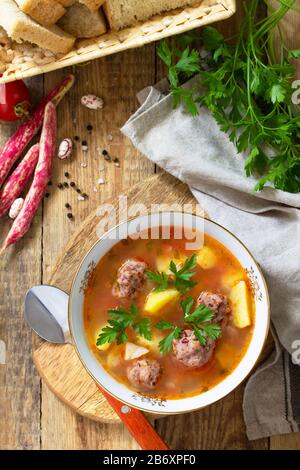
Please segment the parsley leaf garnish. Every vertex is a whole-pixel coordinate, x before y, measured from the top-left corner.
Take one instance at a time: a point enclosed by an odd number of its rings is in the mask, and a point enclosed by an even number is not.
[[[194,300],[190,297],[189,296],[186,300],[181,302],[181,306],[184,313],[184,318],[186,323],[206,323],[210,321],[214,318],[215,314],[213,310],[212,310],[204,304],[199,304],[191,314],[190,312],[191,308],[194,303]]]
[[[212,339],[215,340],[219,337],[221,333],[221,329],[220,325],[213,323],[209,323],[211,324],[201,324],[201,328],[204,333],[206,333],[207,336]]]
[[[180,302],[180,303],[184,316],[184,323],[193,329],[195,335],[202,346],[206,346],[207,338],[214,340],[218,339],[221,334],[221,325],[214,323],[210,323],[215,316],[215,312],[205,305],[200,303],[192,312],[192,308],[195,302],[193,298],[188,297]],[[178,339],[182,333],[183,329],[175,325],[164,319],[156,324],[154,327],[162,331],[166,331],[171,330],[169,334],[164,339],[159,342],[159,348],[161,353],[164,354],[171,351],[173,339]]]
[[[167,274],[164,272],[158,272],[146,271],[146,275],[150,281],[151,281],[158,284],[158,287],[154,288],[153,291],[155,292],[159,292],[167,289],[168,287],[169,278]]]
[[[115,309],[109,309],[108,312],[111,318],[107,321],[109,326],[105,326],[101,331],[97,339],[96,344],[98,346],[108,343],[117,342],[118,345],[122,344],[128,341],[128,336],[126,332],[127,328],[131,327],[140,335],[149,340],[151,340],[151,324],[149,319],[144,317],[138,318],[139,314],[139,311],[136,305],[132,304],[127,311],[124,307],[118,307]]]
[[[162,354],[164,354],[171,351],[172,347],[172,343],[173,339],[177,339],[179,338],[182,331],[182,329],[166,320],[163,320],[156,324],[155,325],[156,328],[162,331],[171,330],[171,331],[164,339],[159,342],[159,348]]]
[[[196,274],[196,272],[192,270],[196,267],[197,261],[197,255],[193,254],[190,258],[186,259],[184,263],[182,268],[178,269],[174,261],[171,261],[169,267],[170,271],[174,274],[175,278],[174,285],[179,292],[184,295],[191,288],[198,283],[190,278]]]
[[[221,334],[221,326],[215,323],[209,323],[215,318],[215,312],[204,304],[199,304],[192,313],[191,311],[194,301],[191,297],[188,297],[180,303],[184,314],[184,321],[193,328],[195,335],[202,345],[205,345],[207,337],[211,338],[212,340],[216,340]]]
[[[154,292],[158,292],[166,290],[170,285],[174,285],[175,288],[183,295],[192,287],[198,283],[195,281],[191,280],[191,277],[195,275],[197,271],[193,271],[197,263],[197,255],[193,254],[190,258],[186,259],[182,267],[178,267],[174,261],[172,260],[169,265],[169,269],[173,276],[169,276],[164,272],[157,272],[147,271],[146,274],[149,280],[153,282],[159,285],[153,289]]]
[[[149,319],[144,317],[133,324],[134,331],[148,340],[151,340],[151,323]]]

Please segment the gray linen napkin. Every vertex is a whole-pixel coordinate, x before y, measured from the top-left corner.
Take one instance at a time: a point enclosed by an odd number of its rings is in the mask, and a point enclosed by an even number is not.
[[[300,423],[300,360],[300,352],[300,300],[299,296],[300,276],[300,196],[268,188],[258,193],[253,194],[254,178],[245,178],[242,155],[238,155],[235,148],[226,135],[220,131],[218,125],[206,109],[201,108],[199,116],[192,118],[182,105],[173,110],[171,98],[152,86],[138,95],[141,106],[122,128],[122,132],[130,138],[135,147],[155,163],[189,185],[195,197],[212,219],[223,225],[236,234],[249,248],[263,269],[270,292],[271,302],[271,314],[276,350],[266,363],[257,370],[248,381],[245,391],[243,409],[249,440],[272,435],[298,431]]]

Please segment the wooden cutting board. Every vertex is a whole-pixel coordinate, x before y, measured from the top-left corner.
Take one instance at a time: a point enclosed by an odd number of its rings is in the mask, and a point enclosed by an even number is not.
[[[80,414],[95,420],[108,423],[119,423],[119,418],[103,397],[92,378],[89,376],[78,357],[73,346],[69,344],[63,345],[55,345],[45,342],[33,353],[34,363],[41,377],[56,396]],[[152,176],[136,185],[126,192],[128,206],[132,204],[144,204],[146,211],[150,210],[152,204],[190,204],[188,211],[194,211],[196,207],[196,202],[187,186],[165,173]],[[96,210],[84,222],[66,246],[63,253],[59,259],[48,283],[56,286],[69,293],[74,276],[84,256],[97,240],[96,229],[101,220]],[[118,212],[120,198],[116,197],[107,202],[115,207]]]

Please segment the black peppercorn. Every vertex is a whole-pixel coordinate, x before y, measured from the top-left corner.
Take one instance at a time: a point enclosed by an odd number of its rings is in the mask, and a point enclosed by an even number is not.
[[[76,186],[75,182],[71,181],[70,184],[71,187],[75,187]]]
[[[79,188],[75,191],[77,191],[77,193],[81,193],[81,190]]]
[[[111,158],[107,150],[105,148],[102,152],[102,154],[105,160],[107,161],[111,161]]]
[[[48,186],[52,186],[52,181],[49,181],[48,184]]]
[[[67,209],[71,209],[71,205],[68,203],[66,203],[65,206]]]
[[[76,135],[74,138],[75,141],[79,141],[80,140],[79,136]]]
[[[60,190],[61,189],[63,188],[63,184],[62,183],[58,183],[57,186]]]
[[[47,198],[51,195],[48,193],[46,193],[45,196]]]
[[[84,194],[83,192],[82,197],[87,198],[88,198],[88,196],[85,192]]]
[[[70,176],[68,172],[64,172],[66,173],[64,174],[66,178],[70,178],[68,177]]]
[[[68,182],[64,182],[64,187],[69,187],[69,186]]]
[[[90,123],[88,126],[87,124],[87,129],[90,133],[92,131],[93,127]]]
[[[73,214],[71,213],[67,213],[67,217],[70,219],[74,218],[73,217]]]

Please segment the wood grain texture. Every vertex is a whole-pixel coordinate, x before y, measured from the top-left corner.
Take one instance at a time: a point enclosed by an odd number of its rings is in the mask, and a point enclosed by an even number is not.
[[[34,284],[41,282],[41,252],[42,214],[41,209],[35,218],[32,228],[14,250],[8,250],[0,260],[0,339],[6,343],[6,364],[0,366],[0,449],[38,449],[40,444],[40,379],[33,365],[30,352],[35,342],[34,337],[24,321],[22,305],[25,291]],[[2,148],[7,139],[16,127],[16,125],[0,124],[0,148]],[[43,85],[41,77],[30,82],[31,95],[37,100],[42,93]],[[0,238],[2,243],[9,229],[12,221],[7,216],[0,219]]]
[[[40,379],[32,364],[31,355],[33,344],[37,347],[38,340],[32,336],[23,319],[23,302],[26,289],[36,283],[48,282],[57,257],[70,237],[78,228],[81,221],[102,202],[154,173],[153,165],[140,155],[120,133],[119,128],[136,108],[135,94],[143,87],[154,83],[166,73],[160,63],[155,57],[155,45],[145,47],[100,60],[76,69],[77,83],[58,109],[59,138],[79,136],[88,141],[89,151],[83,154],[78,143],[71,161],[62,162],[57,160],[54,165],[53,186],[49,188],[50,195],[39,212],[29,233],[6,257],[0,259],[0,336],[7,344],[7,365],[0,365],[0,416],[5,425],[0,427],[0,449],[138,449],[137,445],[123,425],[98,423],[80,415],[60,401],[44,383],[40,391]],[[300,449],[299,435],[282,436],[251,443],[246,439],[241,410],[243,386],[214,406],[190,415],[170,417],[156,423],[157,429],[172,448],[186,449],[199,448],[267,448],[269,440],[271,449],[289,448]],[[55,85],[69,70],[47,74],[30,83],[37,91],[35,98]],[[89,196],[89,200],[83,203],[77,200],[77,194],[68,190],[59,191],[54,184],[64,179],[65,170]],[[89,92],[97,93],[104,98],[105,104],[104,110],[96,114],[80,106],[80,96]],[[242,11],[242,0],[238,0],[238,14],[217,26],[230,36],[238,30]],[[105,147],[121,159],[121,167],[117,168],[104,162],[97,150]],[[13,126],[2,125],[0,129],[0,145],[5,141]],[[66,216],[65,202],[71,203],[75,218],[72,223]],[[0,219],[2,240],[11,222],[7,219]],[[106,180],[106,184],[97,188],[97,193],[93,191],[95,183],[100,176]],[[93,130],[91,134],[86,133],[86,124],[93,123]],[[110,133],[113,137],[112,142],[107,138]],[[84,169],[80,163],[88,163]],[[94,406],[98,404],[96,395]]]
[[[59,138],[80,136],[80,142],[75,144],[72,158],[68,161],[58,161],[54,166],[53,185],[50,189],[50,195],[45,204],[43,223],[43,282],[48,282],[55,260],[72,234],[76,231],[83,220],[105,200],[120,193],[124,188],[129,187],[154,172],[154,166],[141,156],[122,135],[119,129],[137,106],[135,95],[139,90],[155,81],[155,58],[154,45],[138,50],[132,50],[122,54],[91,63],[76,69],[76,84],[58,111]],[[54,396],[47,386],[42,386],[41,420],[41,448],[46,449],[74,449],[78,448],[93,449],[106,449],[139,448],[122,425],[116,425],[119,431],[112,431],[110,426],[100,423],[92,423],[89,419],[79,416],[68,408]],[[81,106],[80,101],[81,96],[88,93],[93,93],[103,98],[105,106],[101,112],[95,112]],[[56,190],[56,182],[65,181],[64,172],[69,172],[70,178],[90,197],[85,201],[78,201],[78,194],[72,189]],[[67,71],[58,71],[45,76],[45,90],[50,89]],[[107,149],[112,156],[120,159],[120,168],[105,161],[101,153],[103,149]],[[65,206],[67,202],[71,205],[74,221],[67,220]],[[83,139],[88,142],[88,152],[82,152],[80,143]],[[105,179],[105,184],[100,186],[96,183],[100,177]],[[90,134],[86,128],[89,123],[94,127]],[[98,403],[97,398],[94,403],[96,410]],[[108,139],[109,134],[113,140]]]

